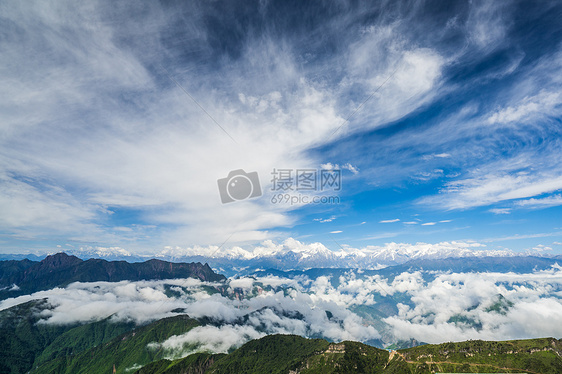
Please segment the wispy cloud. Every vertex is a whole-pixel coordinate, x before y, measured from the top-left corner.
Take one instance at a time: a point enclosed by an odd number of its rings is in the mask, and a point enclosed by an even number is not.
[[[318,222],[322,223],[325,223],[334,221],[336,218],[336,216],[332,216],[328,218],[316,218],[312,220]]]
[[[549,207],[562,205],[562,195],[558,194],[547,197],[543,198],[534,198],[523,200],[516,201],[515,204],[517,206],[529,208],[545,208]]]
[[[544,199],[527,203],[527,207],[547,207],[557,199],[546,195],[562,190],[559,140],[561,53],[555,40],[540,52],[528,47],[512,30],[521,19],[530,24],[544,15],[531,5],[524,12],[516,6],[475,1],[465,5],[454,5],[438,15],[428,1],[413,7],[397,7],[391,3],[322,5],[294,4],[270,17],[271,2],[259,5],[236,3],[237,11],[218,11],[210,2],[127,4],[128,12],[116,12],[112,3],[98,1],[79,6],[63,1],[56,4],[31,2],[1,4],[3,18],[13,26],[0,31],[3,66],[0,70],[1,125],[0,150],[0,234],[16,247],[72,240],[95,246],[131,246],[135,251],[167,246],[258,242],[288,234],[308,212],[305,206],[270,204],[272,168],[341,168],[354,186],[342,192],[352,201],[357,194],[382,186],[409,187],[409,199],[438,210],[463,210],[523,199]],[[264,193],[262,198],[222,205],[215,181],[240,168],[258,172]],[[434,182],[439,194],[414,188]]]
[[[493,208],[488,211],[495,214],[509,214],[511,213],[511,209],[509,208]]]

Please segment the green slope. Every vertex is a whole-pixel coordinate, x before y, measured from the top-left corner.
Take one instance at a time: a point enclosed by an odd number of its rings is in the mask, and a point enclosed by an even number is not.
[[[335,344],[319,339],[306,339],[301,337],[288,335],[273,335],[249,342],[229,355],[196,354],[176,361],[160,360],[146,366],[136,372],[136,374],[181,374],[204,373],[212,374],[233,373],[258,374],[265,373],[334,374],[357,373],[408,374],[447,373],[532,373],[549,374],[562,373],[562,341],[551,338],[498,342],[472,341],[421,346],[403,350],[390,352],[355,342],[344,342]]]
[[[136,327],[134,322],[115,322],[111,321],[111,317],[103,320],[75,327],[59,336],[50,344],[46,347],[36,359],[33,367],[39,366],[58,357],[62,357],[70,355],[75,355],[86,350],[107,342],[113,338],[132,330]]]
[[[134,373],[139,374],[160,374],[164,373],[169,374],[199,374],[203,373],[219,359],[226,355],[222,354],[197,353],[189,356],[183,359],[174,361],[166,360],[159,360],[147,365]]]
[[[98,373],[103,374],[111,373],[115,364],[117,373],[132,372],[135,368],[163,358],[163,351],[155,349],[149,349],[148,344],[152,342],[161,342],[174,335],[180,335],[199,325],[198,322],[184,315],[159,320],[150,324],[125,333],[114,338],[107,342],[86,350],[78,354],[61,355],[49,361],[41,363],[38,367],[30,372],[35,373],[66,373],[70,374],[85,373],[94,374]],[[58,353],[71,351],[71,347],[67,350],[58,349]]]
[[[36,357],[60,335],[75,326],[60,326],[41,324],[36,324],[39,320],[38,313],[50,307],[46,300],[34,300],[29,302],[22,304],[0,311],[0,373],[26,373],[31,367]]]
[[[378,373],[385,369],[389,360],[389,352],[356,342],[345,342],[334,344],[322,339],[308,339],[293,335],[271,335],[263,338],[251,341],[228,355],[218,355],[202,354],[192,355],[180,360],[173,361],[163,360],[151,364],[137,371],[136,374],[171,374],[204,373],[220,374],[233,373],[257,374],[268,373],[285,373],[296,372],[306,374],[337,373]],[[400,362],[392,365],[400,368]]]
[[[326,341],[321,339],[306,339],[299,336],[289,335],[272,335],[256,340],[250,341],[243,346],[232,353],[218,360],[209,370],[210,373],[286,373],[290,370],[294,370],[298,368],[303,360],[319,352],[326,350],[330,344]]]
[[[523,372],[547,374],[562,373],[562,342],[553,338],[521,340],[499,342],[478,340],[455,343],[447,343],[436,345],[428,345],[411,348],[400,352],[405,360],[410,362],[412,366],[434,370],[438,372],[477,372],[492,373],[496,372],[511,373],[518,373]]]

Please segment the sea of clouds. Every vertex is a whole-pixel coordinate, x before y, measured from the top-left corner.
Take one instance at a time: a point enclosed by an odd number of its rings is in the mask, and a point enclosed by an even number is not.
[[[306,337],[325,338],[333,341],[352,340],[366,342],[381,341],[385,344],[412,339],[423,342],[434,343],[472,339],[501,340],[552,336],[562,339],[562,267],[555,266],[550,269],[526,274],[496,273],[405,272],[390,278],[350,271],[340,276],[322,276],[312,279],[303,275],[287,279],[275,276],[231,278],[226,284],[202,282],[195,279],[182,279],[158,281],[74,283],[65,288],[56,288],[10,299],[0,302],[0,311],[33,299],[47,298],[53,308],[40,311],[41,323],[53,324],[84,323],[110,317],[114,320],[131,320],[141,324],[162,318],[184,313],[194,318],[205,319],[206,324],[162,342],[152,342],[148,348],[163,348],[172,359],[197,351],[226,352],[251,340],[270,334],[295,334]],[[376,308],[383,299],[386,304],[393,301],[394,309],[387,317],[367,316],[359,307]],[[222,287],[222,293],[208,293],[209,287]],[[492,308],[503,299],[501,308]]]

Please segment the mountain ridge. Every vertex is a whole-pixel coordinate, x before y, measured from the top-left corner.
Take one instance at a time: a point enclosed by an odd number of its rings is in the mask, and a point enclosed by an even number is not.
[[[68,253],[85,260],[94,258],[118,261],[124,260],[130,263],[144,262],[152,258],[170,262],[205,262],[222,273],[228,272],[230,268],[274,268],[282,270],[295,269],[299,270],[324,267],[331,268],[337,267],[371,269],[379,269],[384,267],[403,264],[415,260],[433,260],[449,258],[475,258],[498,257],[506,258],[535,257],[561,260],[562,256],[543,251],[516,252],[509,250],[497,250],[487,249],[482,244],[470,242],[443,242],[434,244],[422,243],[409,244],[403,243],[388,243],[383,246],[368,246],[361,249],[352,248],[345,246],[332,251],[320,243],[305,244],[293,239],[288,239],[280,245],[269,241],[248,249],[239,247],[227,248],[200,247],[188,248],[168,248],[150,255],[132,253],[121,248],[89,248],[67,251]],[[23,259],[25,255],[5,255],[0,255],[0,259],[12,260]],[[29,260],[37,260],[38,255],[28,254]]]
[[[215,273],[208,264],[194,263],[175,263],[154,259],[139,263],[129,263],[125,261],[109,261],[102,259],[96,259],[82,260],[77,257],[62,252],[57,254],[48,256],[40,262],[35,262],[28,260],[14,261],[0,261],[0,300],[7,298],[49,289],[56,287],[63,287],[73,282],[89,282],[102,281],[115,282],[125,280],[133,281],[144,280],[156,280],[180,278],[196,278],[203,281],[218,282],[226,280],[225,276]]]
[[[155,361],[139,369],[135,374],[230,373],[318,374],[325,373],[420,374],[442,372],[472,373],[476,372],[531,373],[551,374],[560,373],[562,369],[562,341],[552,338],[504,341],[483,341],[479,340],[420,346],[396,351],[379,349],[355,341],[345,341],[338,343],[331,343],[322,339],[308,339],[295,335],[269,335],[260,339],[252,340],[227,355],[222,354],[200,353],[174,361],[166,360]]]

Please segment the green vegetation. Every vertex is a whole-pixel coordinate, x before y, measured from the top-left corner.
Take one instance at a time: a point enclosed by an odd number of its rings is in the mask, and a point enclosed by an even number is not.
[[[39,366],[46,362],[57,358],[71,355],[75,355],[88,349],[107,342],[115,337],[123,334],[134,329],[136,325],[132,322],[112,322],[110,317],[100,321],[78,326],[73,328],[59,336],[49,345],[43,351],[36,359],[33,367]]]
[[[457,343],[448,343],[437,345],[428,345],[411,348],[400,352],[406,361],[418,367],[422,367],[439,372],[502,372],[506,373],[517,372],[542,373],[562,373],[562,342],[553,338],[545,338],[543,339],[536,339],[500,342],[476,341],[469,341]]]
[[[514,303],[505,298],[502,294],[498,294],[496,300],[492,305],[487,308],[486,307],[486,312],[495,312],[500,314],[505,315],[510,308],[514,306]]]
[[[0,373],[112,373],[114,366],[117,373],[159,374],[286,373],[317,374],[374,373],[394,374],[459,373],[534,373],[547,374],[562,373],[562,341],[551,338],[498,342],[472,341],[434,345],[425,345],[391,352],[356,342],[331,343],[322,339],[308,339],[292,335],[273,335],[251,341],[229,354],[196,353],[177,360],[164,359],[164,352],[159,346],[149,347],[149,343],[162,342],[174,335],[184,334],[201,323],[184,315],[163,319],[138,328],[132,323],[121,322],[115,323],[108,319],[83,325],[51,325],[39,322],[39,313],[51,308],[46,300],[36,300],[0,311]],[[459,317],[459,323],[467,323]]]
[[[292,335],[273,335],[249,342],[229,354],[197,353],[178,360],[165,359],[165,353],[159,345],[149,345],[149,343],[162,342],[174,335],[180,335],[205,322],[192,319],[185,315],[162,319],[140,327],[131,322],[112,322],[111,318],[82,325],[54,325],[40,322],[39,315],[52,308],[46,300],[35,300],[0,311],[0,373],[79,373],[104,374],[113,372],[120,373],[156,374],[290,373],[313,374],[380,373],[385,374],[468,373],[531,373],[549,374],[562,373],[562,341],[550,338],[498,342],[490,341],[471,341],[418,346],[391,352],[356,342],[331,343],[322,339],[309,339]],[[456,323],[471,323],[458,316]],[[498,298],[502,305],[508,305],[505,299]]]
[[[476,329],[478,331],[482,329],[482,323],[466,316],[459,314],[457,314],[449,318],[448,323],[453,323],[458,326],[459,325],[463,325],[467,327],[471,327]]]
[[[453,373],[528,373],[553,374],[562,372],[562,342],[552,338],[499,342],[473,341],[420,346],[403,350],[390,352],[355,342],[344,342],[336,344],[317,339],[310,339],[289,335],[274,335],[250,342],[228,355],[197,354],[175,361],[162,360],[154,362],[137,371],[136,374],[180,374],[202,373],[213,374],[232,373],[259,374],[264,373],[335,374],[358,373],[405,374]]]
[[[199,326],[198,322],[184,315],[173,317],[165,318],[115,337],[106,343],[97,345],[78,354],[72,354],[64,356],[59,355],[55,358],[40,365],[30,372],[33,373],[62,373],[74,374],[83,373],[94,374],[98,373],[102,374],[111,373],[114,366],[118,373],[130,372],[139,367],[163,358],[163,351],[159,348],[152,349],[148,347],[149,343],[162,342],[172,336],[184,334],[194,327]],[[67,351],[67,349],[60,347],[58,352]]]
[[[34,300],[29,302],[15,306],[6,310],[0,311],[0,373],[26,373],[31,367],[36,357],[60,335],[75,326],[68,326],[37,324],[39,320],[38,313],[49,308],[49,303],[45,300]]]
[[[158,349],[148,349],[147,344],[154,342],[161,342],[173,335],[183,334],[200,323],[184,315],[163,319],[141,327],[136,326],[133,322],[114,322],[109,318],[99,321],[81,325],[77,324],[62,325],[48,324],[41,321],[40,315],[52,307],[45,298],[44,300],[35,300],[0,311],[0,373],[102,373],[110,373],[114,364],[121,373],[128,368],[135,367],[132,371],[155,360],[161,359],[163,352]]]
[[[331,344],[328,349],[307,359],[301,366],[300,371],[305,374],[340,373],[380,373],[385,369],[389,356],[389,352],[356,342],[347,341],[337,344]]]
[[[221,354],[216,355],[205,353],[197,353],[180,360],[170,361],[165,359],[157,361],[147,365],[134,373],[140,374],[197,374],[204,373],[210,366],[214,364],[216,360],[225,355]]]
[[[209,369],[209,373],[286,373],[290,370],[295,370],[300,367],[303,360],[327,349],[329,345],[327,341],[320,339],[307,339],[293,335],[272,335],[256,340],[251,341],[246,344],[232,353],[220,359]]]

